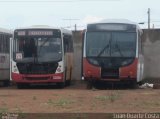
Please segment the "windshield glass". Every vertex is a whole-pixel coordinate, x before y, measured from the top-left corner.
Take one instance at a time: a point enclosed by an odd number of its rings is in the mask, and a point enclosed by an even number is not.
[[[135,57],[136,53],[136,32],[105,32],[100,31],[102,32],[87,32],[86,39],[86,56],[89,57]]]
[[[61,39],[62,38],[46,37],[17,37],[19,38],[14,39],[14,59],[18,61],[22,61],[26,62],[31,61],[45,62],[52,61],[56,61],[60,60],[62,56]]]

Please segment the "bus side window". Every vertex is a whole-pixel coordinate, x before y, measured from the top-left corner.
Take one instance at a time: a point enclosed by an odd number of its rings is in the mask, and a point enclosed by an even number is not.
[[[10,42],[10,36],[7,35],[6,40],[6,52],[9,53],[10,49],[10,44],[9,46]]]
[[[73,52],[73,40],[71,36],[64,36],[64,52]]]
[[[142,46],[142,42],[140,33],[139,32],[138,39],[138,52],[139,54],[143,54]]]
[[[65,54],[68,50],[68,41],[67,37],[64,36],[64,52]]]
[[[9,38],[11,38],[7,35],[4,35],[4,39],[3,43],[4,47],[4,51],[5,53],[9,53]]]
[[[9,53],[9,51],[7,45],[8,41],[7,43],[8,39],[7,41],[7,35],[3,34],[0,34],[0,40],[1,38],[0,43],[0,52],[3,53]]]
[[[70,36],[68,40],[68,52],[73,52],[73,40],[71,36]]]
[[[2,52],[3,43],[2,45],[3,42],[2,39],[2,34],[0,34],[0,40],[1,38],[0,43],[0,52]]]

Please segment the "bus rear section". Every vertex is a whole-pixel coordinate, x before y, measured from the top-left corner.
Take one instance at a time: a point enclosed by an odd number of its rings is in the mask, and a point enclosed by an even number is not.
[[[84,39],[83,56],[83,78],[89,82],[87,83],[91,86],[96,81],[105,81],[112,82],[123,81],[136,83],[141,81],[142,80],[143,72],[143,56],[141,50],[141,38],[140,40],[141,31],[136,24],[126,23],[102,22],[104,23],[91,24],[87,26],[87,30],[86,30]]]
[[[35,28],[18,29],[14,31],[13,47],[12,74],[12,80],[17,83],[17,87],[19,88],[23,88],[29,85],[30,84],[44,84],[44,83],[48,84],[55,83],[59,85],[60,87],[64,87],[64,86],[66,82],[71,80],[67,74],[66,68],[72,67],[71,63],[69,66],[66,62],[70,62],[68,60],[72,57],[68,55],[70,58],[66,59],[66,54],[64,51],[64,42],[65,42],[62,34],[66,34],[71,37],[72,35],[70,31],[66,32],[64,30],[58,29],[37,27]]]
[[[4,83],[3,84],[3,86],[8,86],[10,82],[10,39],[12,36],[12,32],[9,30],[5,30],[7,29],[0,28],[0,82]]]

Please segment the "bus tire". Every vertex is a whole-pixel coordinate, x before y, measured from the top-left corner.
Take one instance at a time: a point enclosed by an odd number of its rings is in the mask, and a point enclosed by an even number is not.
[[[20,89],[27,89],[29,86],[29,84],[23,83],[17,83],[17,88]]]
[[[7,80],[3,81],[3,86],[6,87],[10,86],[10,80]]]
[[[92,80],[88,80],[87,83],[87,89],[92,89],[93,85],[93,84]]]
[[[58,88],[63,89],[65,87],[65,83],[63,82],[59,82],[58,84],[57,82]]]
[[[71,80],[66,80],[65,84],[66,86],[70,86],[71,82]]]
[[[137,82],[135,81],[131,81],[130,84],[132,89],[137,89],[138,87]]]
[[[58,87],[58,88],[63,89],[66,85],[66,77],[67,73],[66,75],[67,69],[65,66],[64,77],[63,81],[64,80],[63,82],[59,82],[57,83]]]
[[[65,84],[66,82],[66,86],[70,86],[71,85],[72,75],[72,68],[70,68],[70,78],[67,80],[66,80]]]
[[[137,82],[138,85],[141,85],[145,83],[142,81]]]

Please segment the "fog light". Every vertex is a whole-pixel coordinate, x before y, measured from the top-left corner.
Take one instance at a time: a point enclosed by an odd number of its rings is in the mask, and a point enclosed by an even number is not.
[[[91,75],[91,71],[87,71],[88,75]]]
[[[133,72],[129,72],[130,76],[133,76]]]

